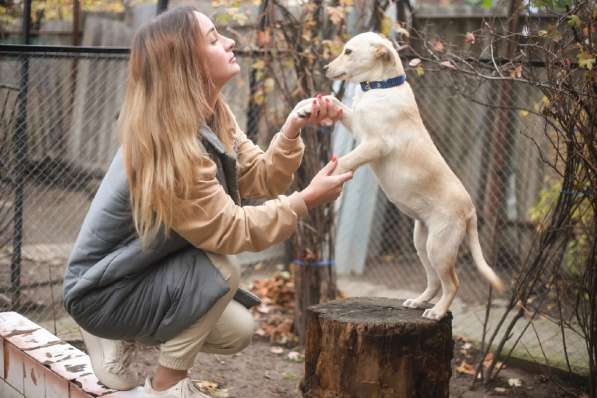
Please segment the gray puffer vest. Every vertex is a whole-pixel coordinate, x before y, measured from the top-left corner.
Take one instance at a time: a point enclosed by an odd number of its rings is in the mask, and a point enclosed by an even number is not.
[[[193,246],[173,231],[168,238],[156,239],[149,248],[143,249],[134,227],[129,200],[128,181],[120,149],[112,162],[91,204],[69,258],[64,278],[64,304],[67,311],[82,328],[99,337],[115,339],[136,340],[146,344],[159,344],[175,336],[195,322],[211,308],[213,304],[230,289],[222,275],[203,251]],[[236,203],[240,204],[237,176],[235,150],[229,155],[217,136],[206,126],[199,130],[203,145],[217,166],[217,178]]]

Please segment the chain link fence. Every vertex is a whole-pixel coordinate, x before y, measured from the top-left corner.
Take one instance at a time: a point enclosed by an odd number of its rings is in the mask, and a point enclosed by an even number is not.
[[[0,311],[16,310],[68,339],[73,327],[62,306],[62,279],[67,258],[93,196],[117,148],[116,121],[125,90],[128,54],[127,50],[83,49],[37,49],[0,47]],[[541,159],[541,152],[545,153],[544,127],[538,118],[520,111],[496,108],[504,97],[512,107],[531,108],[542,101],[541,94],[516,85],[506,90],[502,83],[485,81],[476,83],[444,68],[439,70],[427,70],[421,75],[410,69],[407,78],[413,88],[423,120],[440,151],[469,192],[478,210],[481,243],[488,261],[507,282],[514,277],[535,235],[535,225],[531,222],[530,213],[537,204],[549,172]],[[347,200],[345,196],[338,213],[343,222],[337,230],[337,247],[354,245],[357,234],[366,229],[362,272],[357,278],[388,288],[419,292],[425,288],[425,274],[413,246],[412,237],[413,222],[397,210],[379,189],[353,183],[358,196],[374,202],[370,216],[347,212]],[[249,116],[250,71],[254,56],[238,56],[243,73],[227,86],[224,94],[241,125],[265,147],[268,136],[254,134],[269,123]],[[464,244],[458,262],[461,290],[458,297],[467,303],[480,304],[486,302],[488,286],[475,268]],[[290,261],[285,246],[281,245],[263,253],[246,254],[240,259],[249,274],[260,264],[286,264]],[[338,262],[339,273],[346,268]]]

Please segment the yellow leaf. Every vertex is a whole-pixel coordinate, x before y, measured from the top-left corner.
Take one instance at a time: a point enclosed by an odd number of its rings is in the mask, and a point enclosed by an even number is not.
[[[389,16],[386,15],[385,14],[381,24],[380,34],[381,32],[385,37],[389,37],[391,33],[393,25],[393,21],[392,20]]]
[[[424,68],[420,65],[415,68],[415,72],[416,71],[418,77],[422,77],[424,74]]]
[[[262,90],[257,90],[254,95],[253,97],[256,104],[261,105],[265,102],[265,96]]]
[[[272,91],[274,89],[275,83],[274,79],[270,77],[270,78],[265,79],[264,84],[265,92],[268,93]]]
[[[520,110],[519,112],[520,116],[525,117],[527,117],[529,114],[530,113],[526,110]]]
[[[265,67],[265,62],[262,60],[260,59],[258,60],[252,64],[252,67],[258,70],[264,69]]]
[[[592,70],[593,66],[595,63],[596,58],[589,53],[586,52],[581,50],[581,51],[578,55],[577,53],[578,63],[580,67],[583,67],[589,69],[587,70]]]

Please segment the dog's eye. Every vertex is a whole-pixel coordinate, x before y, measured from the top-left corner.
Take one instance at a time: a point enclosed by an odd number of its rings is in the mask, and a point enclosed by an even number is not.
[[[345,52],[343,52],[347,55],[349,55],[353,52],[352,51],[351,49],[345,49]]]

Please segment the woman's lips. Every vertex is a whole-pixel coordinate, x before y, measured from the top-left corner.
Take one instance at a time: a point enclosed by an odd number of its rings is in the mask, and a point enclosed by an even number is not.
[[[232,57],[229,62],[230,63],[235,63],[236,61],[236,57]]]

